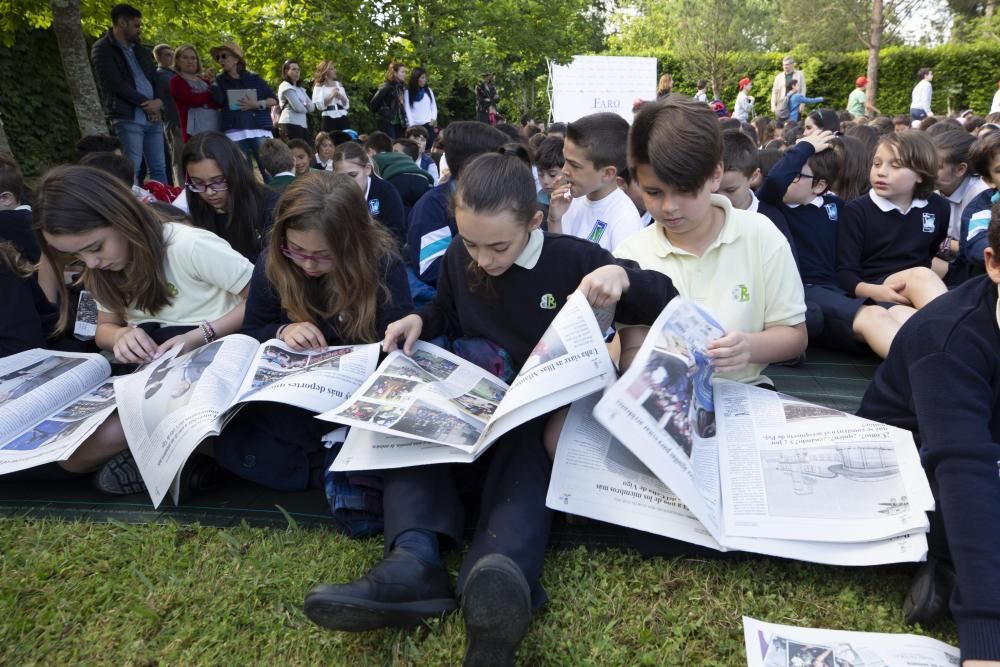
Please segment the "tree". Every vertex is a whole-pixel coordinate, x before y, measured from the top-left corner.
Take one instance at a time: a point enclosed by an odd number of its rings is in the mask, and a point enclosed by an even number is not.
[[[76,117],[82,135],[99,134],[106,134],[108,130],[90,63],[87,46],[81,27],[80,0],[50,0],[53,16],[53,29],[57,37],[61,59],[76,112]]]
[[[883,0],[873,0],[872,14],[869,41],[869,50],[867,68],[868,87],[866,93],[866,100],[868,105],[874,108],[877,95],[880,54],[883,25]]]

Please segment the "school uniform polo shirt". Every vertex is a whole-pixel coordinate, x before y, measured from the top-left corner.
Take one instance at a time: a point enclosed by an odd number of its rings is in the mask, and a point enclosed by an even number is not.
[[[594,201],[585,197],[578,197],[573,200],[561,220],[562,231],[566,234],[591,241],[610,251],[629,236],[642,229],[641,219],[635,205],[624,191],[617,188],[600,200]]]
[[[792,326],[805,322],[805,307],[802,284],[787,240],[766,216],[733,208],[729,200],[721,195],[711,195],[712,206],[724,209],[725,221],[717,238],[701,257],[671,244],[661,226],[657,223],[628,238],[614,250],[617,257],[636,261],[641,268],[660,271],[671,278],[680,295],[707,307],[729,331],[736,330],[754,334],[772,326]],[[770,382],[760,374],[766,364],[751,364],[737,373],[722,373],[720,377],[747,383]]]
[[[950,214],[948,236],[954,239],[959,239],[961,235],[962,214],[966,207],[982,192],[990,188],[979,176],[966,176],[962,182],[951,195],[943,195],[950,205]]]

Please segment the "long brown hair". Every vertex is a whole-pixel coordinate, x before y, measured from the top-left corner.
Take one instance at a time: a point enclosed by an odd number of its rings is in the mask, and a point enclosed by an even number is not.
[[[111,227],[124,236],[128,243],[129,255],[125,268],[120,271],[112,271],[83,268],[81,279],[84,286],[104,308],[120,316],[130,307],[149,313],[156,313],[172,302],[164,269],[166,250],[162,224],[154,211],[137,200],[128,187],[95,168],[80,166],[59,166],[46,173],[38,187],[33,222],[35,229],[53,236],[82,234],[103,227]],[[51,248],[40,232],[39,238],[43,251],[59,275],[72,258]],[[60,316],[55,332],[63,332],[68,324],[68,299],[65,284],[60,280]]]
[[[285,190],[276,210],[276,219],[270,238],[266,274],[276,291],[282,306],[292,321],[315,321],[337,318],[336,327],[343,339],[353,342],[373,342],[378,339],[377,312],[379,302],[390,298],[386,282],[386,257],[395,253],[395,241],[391,234],[370,217],[363,193],[349,176],[314,171],[299,177]],[[334,258],[330,271],[318,278],[310,278],[280,251],[288,231],[317,231],[326,242]]]
[[[21,255],[13,244],[9,241],[0,241],[0,266],[19,278],[26,278],[34,273],[34,267]]]

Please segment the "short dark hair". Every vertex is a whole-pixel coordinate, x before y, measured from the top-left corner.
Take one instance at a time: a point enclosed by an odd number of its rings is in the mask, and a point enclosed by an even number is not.
[[[554,168],[562,168],[565,163],[563,155],[563,149],[564,141],[561,137],[555,136],[547,137],[539,144],[535,157],[535,162],[538,169],[543,171]]]
[[[555,134],[560,134],[565,136],[567,129],[566,123],[560,122],[555,122],[550,124],[547,128],[546,132],[550,135]]]
[[[898,115],[893,117],[892,121],[894,125],[904,124],[908,126],[911,124],[911,117],[904,115]]]
[[[932,142],[922,131],[907,130],[885,137],[880,141],[880,145],[888,145],[893,149],[900,164],[914,171],[923,179],[915,185],[913,197],[919,199],[927,199],[935,188],[939,162],[937,152]]]
[[[276,139],[267,139],[260,147],[259,155],[261,164],[266,172],[272,177],[280,173],[293,171],[294,167],[294,159],[288,146],[280,140]]]
[[[723,147],[723,155],[722,160],[725,171],[734,171],[739,172],[749,179],[759,167],[759,152],[752,140],[744,132],[730,130],[722,133]]]
[[[696,89],[701,90],[707,87],[707,80],[703,79],[699,79],[696,84]]]
[[[679,95],[671,95],[660,102],[644,108],[636,115],[628,139],[629,164],[633,169],[640,164],[648,165],[659,180],[684,192],[693,192],[704,186],[722,160],[723,150],[722,134],[717,117],[708,106]]]
[[[131,5],[122,3],[123,4],[117,4],[112,7],[110,16],[113,24],[116,24],[119,18],[133,19],[134,18],[141,18],[142,14],[138,9]]]
[[[133,161],[129,157],[113,152],[97,152],[85,155],[80,161],[81,165],[95,168],[114,176],[130,188],[135,184],[135,169]]]
[[[953,165],[958,165],[969,162],[969,150],[975,142],[975,137],[961,129],[952,129],[937,133],[931,136],[931,140],[944,162]]]
[[[1000,132],[989,132],[975,140],[970,148],[968,157],[970,165],[975,173],[981,176],[989,177],[990,167],[991,163],[1000,150]]]
[[[618,171],[624,171],[628,166],[626,146],[628,141],[629,125],[625,119],[615,113],[603,112],[585,116],[567,125],[566,139],[584,151],[586,157],[597,169],[612,166]]]
[[[510,123],[506,122],[496,123],[496,129],[502,132],[506,135],[513,141],[520,141],[522,137],[518,128]]]
[[[26,189],[18,163],[13,157],[5,154],[0,154],[0,193],[5,192],[11,192],[19,203],[25,201]]]
[[[459,121],[450,123],[444,130],[442,137],[448,167],[453,179],[458,179],[465,164],[478,155],[494,152],[501,146],[507,142],[508,136],[488,124],[475,121]]]
[[[783,153],[780,149],[770,148],[766,148],[761,150],[758,156],[762,177],[766,177],[771,168],[783,157]]]
[[[1000,255],[1000,203],[993,204],[991,218],[987,232],[989,244],[995,254]]]
[[[419,125],[415,125],[407,128],[405,132],[405,136],[409,138],[422,137],[425,141],[429,141],[429,135],[427,131],[423,126]]]
[[[840,117],[834,109],[826,108],[822,108],[813,111],[808,116],[819,129],[834,132],[838,132],[840,128]]]
[[[879,135],[885,135],[895,131],[894,123],[893,119],[887,116],[881,116],[872,120],[868,123],[868,127],[875,129]]]
[[[397,138],[393,140],[393,146],[400,145],[403,149],[403,153],[405,154],[415,161],[419,159],[420,155],[419,147],[417,143],[411,139],[405,138]]]
[[[296,138],[288,141],[288,146],[289,150],[296,149],[304,150],[306,153],[311,155],[314,149],[303,139]]]
[[[917,78],[922,79],[933,70],[930,68],[925,67],[919,69],[917,73]]]
[[[371,133],[365,143],[365,149],[369,148],[378,153],[392,152],[392,140],[387,133],[376,131]]]
[[[116,137],[108,135],[87,135],[78,140],[75,145],[76,161],[79,162],[87,153],[122,151],[122,146],[121,141]]]
[[[811,169],[813,174],[814,183],[819,180],[825,180],[826,184],[826,190],[831,189],[835,180],[843,169],[843,154],[839,151],[831,150],[827,150],[819,153],[815,153],[808,159],[807,163]],[[834,139],[832,143],[837,143],[839,139]]]

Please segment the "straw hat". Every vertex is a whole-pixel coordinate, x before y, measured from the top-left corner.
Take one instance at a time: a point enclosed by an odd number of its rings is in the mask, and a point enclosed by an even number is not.
[[[216,59],[219,53],[226,51],[233,53],[241,62],[244,58],[243,51],[238,45],[231,41],[230,41],[218,46],[210,48],[210,53],[213,59]]]

